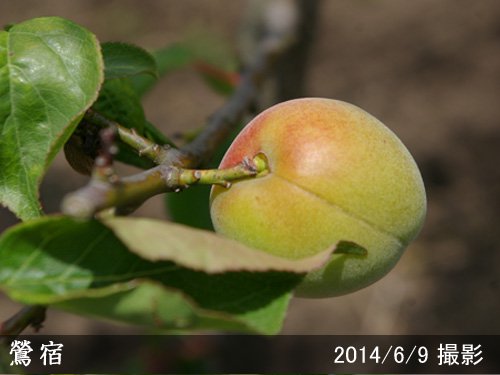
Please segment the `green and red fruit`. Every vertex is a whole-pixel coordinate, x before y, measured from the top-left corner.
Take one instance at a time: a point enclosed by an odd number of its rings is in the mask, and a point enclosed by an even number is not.
[[[345,294],[367,286],[384,276],[398,261],[407,245],[415,238],[423,223],[426,211],[426,199],[424,185],[415,161],[401,141],[377,119],[356,106],[336,100],[316,98],[308,98],[288,101],[271,107],[252,120],[235,139],[220,164],[220,168],[228,168],[262,153],[267,160],[268,173],[236,182],[228,189],[218,186],[213,187],[210,200],[211,217],[216,231],[251,247],[284,257],[296,259],[314,254],[339,243],[354,243],[367,250],[366,255],[334,254],[325,266],[308,274],[297,290],[297,295],[309,297],[325,297]]]

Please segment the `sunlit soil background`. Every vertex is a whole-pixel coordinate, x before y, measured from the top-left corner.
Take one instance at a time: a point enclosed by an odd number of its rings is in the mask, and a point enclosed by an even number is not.
[[[500,47],[500,1],[490,0],[473,2],[464,0],[374,1],[323,1],[310,58],[305,95],[335,98],[352,102],[378,117],[399,136],[411,151],[422,171],[428,193],[428,217],[421,235],[409,248],[398,265],[387,277],[370,287],[347,296],[321,300],[294,299],[282,333],[319,334],[480,334],[500,333],[500,219]],[[58,15],[74,20],[92,30],[101,41],[128,41],[150,49],[158,48],[200,32],[222,36],[237,49],[238,32],[247,2],[226,0],[199,1],[191,0],[176,1],[130,0],[111,1],[3,0],[0,4],[0,24],[4,25],[39,16]],[[211,91],[190,68],[169,75],[145,99],[146,116],[170,135],[181,129],[197,129],[225,100]],[[84,184],[86,180],[71,170],[63,158],[59,156],[42,185],[42,199],[47,212],[57,212],[63,194]],[[43,333],[89,334],[138,332],[129,327],[95,321],[50,310]],[[161,196],[146,202],[137,215],[165,218]],[[12,315],[21,306],[0,295],[0,321]],[[7,210],[0,208],[0,232],[16,221]]]

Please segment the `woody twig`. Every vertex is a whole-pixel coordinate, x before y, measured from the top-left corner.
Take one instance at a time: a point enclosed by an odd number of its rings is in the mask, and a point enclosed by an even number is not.
[[[163,147],[141,137],[137,133],[119,126],[117,132],[121,140],[133,147],[138,153],[152,160],[159,166],[135,175],[107,182],[101,178],[92,178],[88,185],[68,195],[63,201],[62,210],[65,214],[78,217],[91,217],[102,209],[110,207],[128,207],[140,204],[147,199],[159,193],[178,191],[188,186],[178,179],[184,173],[190,173],[189,169],[195,168],[205,161],[211,158],[215,151],[225,139],[256,100],[259,88],[269,72],[277,58],[293,45],[296,40],[296,33],[298,17],[289,17],[287,23],[275,23],[272,17],[266,16],[262,32],[263,36],[259,41],[253,57],[244,69],[239,84],[225,105],[215,112],[201,132],[192,142],[181,148]],[[93,112],[87,112],[86,121],[104,123],[103,117]],[[290,6],[298,6],[298,2],[289,2]],[[248,177],[248,173],[244,173],[242,177]],[[207,178],[205,183],[212,183]]]

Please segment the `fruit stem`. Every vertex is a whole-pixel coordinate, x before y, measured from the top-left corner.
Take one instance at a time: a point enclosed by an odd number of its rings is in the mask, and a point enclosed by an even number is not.
[[[231,187],[231,181],[257,176],[261,176],[267,174],[269,170],[268,167],[267,159],[264,154],[259,153],[252,159],[246,158],[240,163],[233,167],[224,169],[195,170],[191,169],[186,169],[182,170],[179,177],[179,181],[181,185],[206,184],[212,184],[221,185],[227,188]]]
[[[301,17],[289,17],[288,22],[275,23],[269,14],[274,14],[273,8],[266,2],[265,12],[258,16],[261,21],[255,24],[260,25],[254,51],[242,71],[241,79],[233,93],[222,107],[210,117],[206,125],[193,141],[178,149],[172,145],[159,145],[134,131],[104,117],[92,109],[88,110],[85,115],[85,120],[101,127],[116,126],[119,141],[127,144],[145,159],[149,159],[157,166],[129,177],[108,178],[107,173],[92,178],[86,186],[66,196],[62,204],[63,213],[77,217],[91,217],[101,210],[113,207],[119,209],[138,205],[147,199],[159,193],[179,191],[193,184],[220,184],[228,187],[231,181],[269,173],[267,161],[263,154],[239,166],[222,171],[211,170],[205,171],[191,169],[209,160],[247,113],[249,113],[258,101],[260,88],[273,71],[279,57],[295,45],[298,36],[297,25],[308,20],[302,17],[302,13],[298,12]],[[298,6],[294,2],[290,2],[290,6]],[[308,3],[313,0],[302,0]]]
[[[154,195],[166,192],[178,192],[195,184],[216,184],[229,188],[232,181],[252,177],[257,177],[267,173],[267,162],[263,154],[258,154],[252,159],[246,158],[236,166],[225,169],[213,169],[205,170],[187,169],[174,166],[161,165],[154,168],[132,176],[110,180],[92,179],[89,184],[65,197],[62,204],[62,212],[73,217],[89,218],[101,210],[113,207],[128,207],[133,208]],[[126,206],[121,202],[127,202]]]

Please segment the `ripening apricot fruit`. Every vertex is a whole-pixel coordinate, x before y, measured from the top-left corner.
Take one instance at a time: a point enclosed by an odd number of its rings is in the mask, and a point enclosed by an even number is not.
[[[337,244],[355,244],[367,250],[365,254],[335,253],[324,267],[307,275],[297,290],[297,295],[308,297],[324,297],[345,294],[369,285],[384,276],[397,262],[405,248],[417,234],[422,226],[426,210],[426,198],[422,178],[411,155],[396,135],[375,118],[358,107],[341,101],[317,98],[307,98],[288,101],[274,106],[259,115],[246,126],[231,145],[221,163],[220,168],[232,167],[247,157],[252,158],[261,152],[267,160],[268,172],[256,177],[238,181],[228,189],[218,186],[213,187],[210,200],[211,217],[216,231],[251,247],[284,257],[299,258],[311,255]]]

